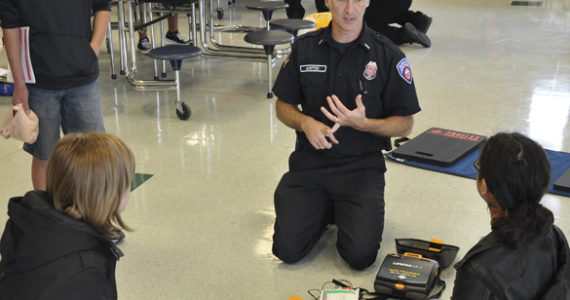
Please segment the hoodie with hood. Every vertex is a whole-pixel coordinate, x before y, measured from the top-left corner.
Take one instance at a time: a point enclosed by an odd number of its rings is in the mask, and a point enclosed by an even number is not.
[[[93,82],[98,78],[99,72],[98,59],[90,44],[92,33],[91,16],[100,11],[110,11],[110,0],[0,0],[0,19],[2,28],[7,29],[22,27],[29,27],[29,53],[36,81],[34,87],[51,90],[63,90],[82,86]]]
[[[473,299],[484,300],[499,299],[520,300],[531,299],[564,300],[570,299],[570,252],[568,243],[562,231],[557,226],[553,225],[549,233],[544,236],[540,236],[528,242],[520,251],[504,246],[493,231],[469,250],[463,259],[455,265],[457,272],[453,291],[452,300],[468,300]]]
[[[117,299],[115,276],[115,266],[122,253],[109,238],[102,236],[89,225],[58,212],[49,201],[46,191],[31,191],[24,196],[10,199],[8,206],[9,218],[0,242],[0,300],[57,299],[80,299],[84,300],[99,299]]]

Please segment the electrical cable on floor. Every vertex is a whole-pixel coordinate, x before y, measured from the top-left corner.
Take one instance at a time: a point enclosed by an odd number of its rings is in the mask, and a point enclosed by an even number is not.
[[[310,296],[314,298],[312,299],[319,300],[320,296],[321,290],[317,289],[311,289],[307,291]],[[316,291],[316,296],[312,293],[315,293]]]
[[[338,288],[347,289],[359,289],[359,300],[381,300],[388,299],[387,296],[376,294],[378,293],[371,292],[364,288],[354,287],[350,281],[345,279],[333,279],[322,284],[321,289],[310,289],[306,292],[314,299],[319,300],[322,290],[329,289],[340,289]],[[332,287],[326,287],[331,285],[335,285]]]
[[[354,289],[352,288],[352,284],[349,280],[343,279],[333,279],[330,281],[328,281],[322,284],[321,289],[309,289],[307,292],[313,299],[318,300],[320,299],[320,295],[322,291],[322,290],[329,289],[347,288]],[[327,285],[335,285],[332,287],[327,287]]]

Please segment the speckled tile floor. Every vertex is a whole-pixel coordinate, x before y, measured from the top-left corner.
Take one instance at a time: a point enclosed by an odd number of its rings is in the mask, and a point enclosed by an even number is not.
[[[287,299],[294,294],[312,300],[306,290],[318,288],[333,278],[350,280],[354,286],[372,289],[374,279],[384,255],[395,251],[394,238],[437,238],[461,247],[457,260],[490,229],[488,210],[476,192],[474,180],[428,171],[388,162],[384,240],[375,264],[363,271],[354,271],[340,258],[335,248],[335,229],[328,230],[308,256],[295,265],[282,264],[270,252],[274,218],[273,192],[282,174],[287,171],[287,159],[294,146],[294,132],[275,119],[274,101],[266,98],[266,64],[260,61],[203,56],[192,61],[185,61],[182,67],[182,96],[193,112],[189,121],[180,121],[175,114],[175,90],[143,91],[134,89],[122,75],[116,80],[110,80],[110,56],[102,50],[100,55],[102,100],[107,131],[119,135],[131,146],[136,156],[138,173],[153,174],[151,178],[133,192],[124,218],[136,231],[129,234],[121,247],[125,254],[117,266],[119,299]],[[434,44],[428,49],[409,45],[401,46],[411,63],[422,110],[416,117],[412,137],[431,127],[440,127],[487,135],[502,131],[517,131],[527,134],[549,149],[570,152],[568,115],[570,111],[570,0],[546,0],[538,7],[515,7],[505,0],[416,0],[411,7],[435,18],[428,34]],[[15,140],[1,140],[0,147],[1,182],[0,211],[6,211],[8,197],[22,195],[32,187],[29,172],[31,159]],[[239,0],[230,8],[221,0],[225,15],[220,24],[264,25],[258,13],[246,10],[247,1]],[[570,198],[548,194],[542,202],[555,213],[557,225],[570,235]],[[448,284],[442,298],[448,299],[453,288],[454,268],[447,268],[441,275]],[[152,77],[152,60],[139,55],[139,75]],[[229,43],[243,43],[239,33],[220,33],[218,38]],[[8,109],[10,98],[0,96],[0,112]],[[313,1],[304,1],[308,12],[314,12]],[[0,68],[7,65],[3,51],[0,55]],[[187,32],[184,18],[180,16],[181,29]],[[7,215],[0,213],[0,224],[6,223]],[[285,17],[282,10],[273,17]]]

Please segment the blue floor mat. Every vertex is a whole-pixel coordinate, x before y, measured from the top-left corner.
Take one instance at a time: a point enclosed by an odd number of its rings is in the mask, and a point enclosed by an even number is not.
[[[445,167],[431,164],[397,158],[393,157],[391,153],[384,154],[391,160],[407,165],[429,170],[475,179],[477,175],[477,172],[472,163],[479,157],[480,149],[477,149],[455,163],[454,165]],[[570,193],[556,190],[553,189],[553,184],[570,166],[570,153],[549,150],[545,150],[547,158],[549,159],[551,166],[551,182],[548,189],[549,193],[570,197]]]

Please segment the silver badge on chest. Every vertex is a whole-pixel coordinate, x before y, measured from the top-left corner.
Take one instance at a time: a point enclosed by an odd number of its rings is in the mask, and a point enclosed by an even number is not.
[[[377,66],[376,62],[372,61],[370,61],[365,67],[365,69],[363,73],[363,77],[368,80],[371,80],[375,78],[376,76],[377,70]]]

